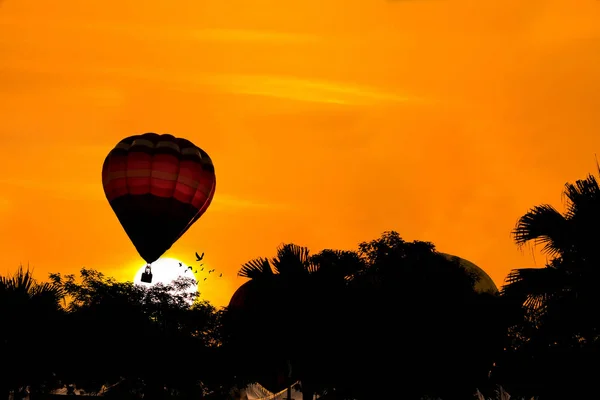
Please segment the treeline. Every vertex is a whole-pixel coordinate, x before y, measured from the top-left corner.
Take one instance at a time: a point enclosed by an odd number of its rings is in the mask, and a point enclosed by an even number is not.
[[[0,337],[2,348],[1,398],[7,398],[9,391],[29,387],[33,397],[69,383],[91,394],[109,386],[106,397],[157,399],[225,399],[247,383],[258,382],[273,392],[299,382],[306,400],[317,394],[324,398],[369,400],[380,398],[418,399],[427,396],[449,399],[470,399],[477,388],[486,394],[500,384],[514,396],[537,396],[541,399],[591,398],[600,369],[597,352],[600,323],[600,292],[597,288],[599,266],[600,187],[591,174],[587,178],[565,186],[566,210],[563,214],[548,205],[535,206],[519,220],[513,233],[517,244],[542,243],[550,259],[545,268],[512,270],[499,294],[474,290],[476,276],[461,267],[458,259],[447,259],[429,242],[404,241],[397,232],[386,232],[379,238],[360,244],[356,251],[325,250],[316,254],[294,244],[281,245],[274,257],[254,259],[243,265],[239,274],[250,279],[235,294],[228,308],[219,310],[181,290],[192,282],[182,279],[169,286],[140,287],[108,278],[95,271],[83,269],[80,278],[51,274],[49,283],[37,283],[27,270],[0,279]]]

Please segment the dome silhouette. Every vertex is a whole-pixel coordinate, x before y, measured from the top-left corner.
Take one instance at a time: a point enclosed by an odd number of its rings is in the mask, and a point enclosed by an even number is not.
[[[499,292],[497,287],[494,282],[491,278],[484,270],[473,263],[463,258],[453,255],[445,253],[438,253],[440,254],[447,258],[447,259],[451,260],[455,257],[458,258],[460,265],[467,270],[476,274],[477,278],[475,285],[475,289],[477,292],[484,293],[496,294]]]
[[[256,282],[249,280],[243,284],[236,290],[232,296],[228,305],[228,308],[233,309],[231,308],[238,309],[248,305],[247,303],[250,299],[250,301],[255,300],[255,296],[259,294],[257,287]]]

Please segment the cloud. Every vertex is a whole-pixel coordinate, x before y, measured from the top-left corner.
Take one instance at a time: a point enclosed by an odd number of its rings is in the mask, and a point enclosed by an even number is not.
[[[431,99],[372,86],[298,76],[257,74],[221,74],[200,73],[185,67],[179,67],[166,74],[162,68],[149,66],[142,68],[135,66],[102,66],[90,64],[83,64],[73,74],[80,74],[96,77],[111,76],[115,78],[162,82],[186,91],[193,90],[210,91],[232,94],[267,97],[294,101],[327,104],[348,105],[369,105],[398,103],[431,104]],[[122,106],[126,98],[125,91],[115,85],[102,87],[98,85],[78,85],[77,90],[62,86],[55,88],[65,94],[72,94],[79,98],[84,97],[95,100],[106,106]],[[35,74],[44,73],[64,74],[63,64],[43,65],[23,60],[14,60],[12,69],[18,69],[21,75],[27,72]]]
[[[251,95],[263,96],[307,102],[326,103],[349,105],[368,105],[376,103],[386,103],[425,102],[424,98],[396,93],[373,87],[295,77],[260,75],[240,75],[228,74],[215,76],[208,79],[207,83],[214,85],[226,92]]]

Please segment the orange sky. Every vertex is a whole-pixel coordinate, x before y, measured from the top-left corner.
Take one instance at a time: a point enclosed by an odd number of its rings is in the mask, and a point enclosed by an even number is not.
[[[0,5],[0,266],[0,274],[14,271],[20,262],[33,266],[39,279],[51,272],[76,273],[83,265],[126,281],[143,264],[104,197],[99,173],[106,153],[124,136],[151,131],[186,137],[205,149],[215,162],[218,184],[213,206],[166,254],[193,265],[194,250],[205,251],[207,265],[224,272],[224,278],[199,286],[204,297],[221,306],[244,280],[235,276],[241,263],[255,257],[272,255],[279,243],[292,241],[318,251],[325,247],[354,248],[358,242],[375,238],[384,230],[397,230],[404,238],[434,241],[440,251],[457,254],[483,267],[499,285],[511,268],[535,265],[530,253],[518,251],[509,234],[519,216],[536,204],[548,202],[560,207],[563,183],[584,177],[595,168],[594,153],[600,150],[600,3],[595,0],[397,0],[143,0],[4,0]]]

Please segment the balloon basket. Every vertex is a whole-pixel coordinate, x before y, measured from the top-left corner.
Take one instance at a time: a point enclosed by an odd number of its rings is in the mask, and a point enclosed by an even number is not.
[[[151,283],[152,281],[152,275],[150,265],[146,266],[145,270],[142,274],[141,278],[141,282],[147,283]]]

